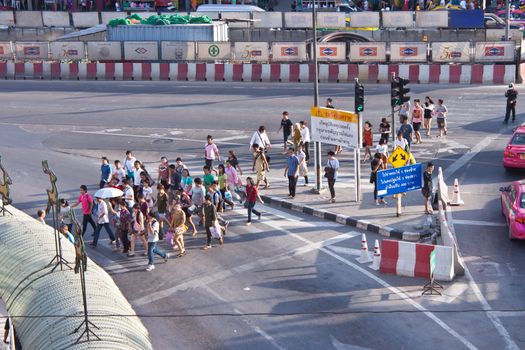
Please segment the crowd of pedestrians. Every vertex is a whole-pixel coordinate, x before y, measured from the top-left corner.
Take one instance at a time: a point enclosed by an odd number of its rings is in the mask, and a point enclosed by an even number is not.
[[[112,188],[120,190],[119,196],[104,197],[91,195],[85,185],[79,186],[79,194],[75,202],[70,204],[63,198],[60,203],[60,231],[68,240],[72,241],[73,208],[80,207],[82,212],[82,233],[86,232],[89,226],[93,229],[91,246],[96,249],[102,228],[108,235],[113,249],[132,257],[139,253],[148,257],[147,272],[154,269],[154,254],[167,261],[172,253],[162,250],[158,245],[159,240],[165,240],[169,248],[176,252],[178,257],[184,257],[186,253],[184,234],[194,236],[201,230],[207,235],[202,250],[210,250],[214,239],[222,246],[229,224],[227,211],[243,205],[247,213],[246,225],[251,225],[254,214],[260,221],[262,213],[256,209],[256,202],[264,203],[258,190],[271,188],[267,175],[271,161],[270,152],[272,145],[265,126],[260,126],[250,139],[249,151],[252,155],[252,169],[254,176],[242,180],[243,173],[234,150],[229,150],[225,159],[221,158],[221,153],[212,136],[208,134],[203,149],[203,161],[202,172],[195,174],[188,169],[180,157],[171,162],[166,156],[161,157],[155,172],[148,171],[142,162],[135,158],[132,151],[126,151],[123,161],[115,160],[111,163],[107,157],[101,157],[99,189]],[[390,140],[395,148],[400,147],[410,154],[407,164],[416,162],[411,151],[411,145],[424,143],[420,129],[423,125],[426,137],[431,137],[432,118],[437,118],[438,137],[446,136],[446,120],[448,111],[442,99],[435,104],[428,95],[422,104],[419,99],[403,104],[399,112],[400,125],[391,141],[393,131],[387,118],[382,119],[378,129],[379,141],[374,145],[374,129],[370,120],[364,123],[363,134],[364,162],[371,160],[370,182],[374,184],[374,200],[377,205],[388,203],[377,195],[377,172],[387,168]],[[298,182],[305,186],[309,184],[308,174],[310,134],[306,121],[292,122],[288,112],[284,111],[277,132],[282,134],[284,166],[283,176],[287,178],[289,199],[295,199]],[[340,166],[337,156],[344,150],[337,145],[333,150],[328,151],[324,171],[330,195],[329,202],[333,204],[336,200],[335,186]],[[426,176],[423,194],[425,198],[425,212],[430,213],[431,209],[428,205],[430,176]],[[335,108],[332,99],[326,101],[326,108]],[[38,218],[44,223],[45,212],[41,211]],[[431,175],[433,167],[428,166]]]

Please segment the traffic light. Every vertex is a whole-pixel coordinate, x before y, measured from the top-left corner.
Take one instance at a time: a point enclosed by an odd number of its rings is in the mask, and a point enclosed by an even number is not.
[[[355,111],[358,112],[363,112],[364,110],[364,86],[356,81],[355,86]]]
[[[406,95],[410,92],[410,88],[406,88],[410,81],[399,77],[395,78],[392,78],[391,85],[391,107],[399,106],[406,102],[410,100],[410,96]]]

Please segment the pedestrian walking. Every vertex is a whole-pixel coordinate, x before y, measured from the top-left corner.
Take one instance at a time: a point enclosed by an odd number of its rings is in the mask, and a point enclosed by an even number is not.
[[[378,197],[377,192],[377,172],[383,168],[383,163],[381,158],[381,154],[377,153],[376,153],[373,160],[372,161],[371,166],[371,170],[370,183],[374,184],[374,200],[377,206],[378,205],[383,204],[388,204],[386,203],[388,202],[384,201],[383,196]]]
[[[403,122],[398,130],[401,131],[403,137],[407,142],[409,147],[411,147],[412,137],[413,131],[413,127],[408,122],[408,117],[407,116],[403,117]]]
[[[381,138],[376,148],[376,153],[382,154],[381,155],[381,157],[383,164],[382,170],[387,168],[388,152],[388,148],[387,141],[383,138]]]
[[[86,231],[88,222],[92,227],[94,231],[96,229],[96,225],[92,217],[92,211],[94,203],[92,196],[88,193],[87,186],[81,184],[80,189],[80,194],[78,198],[77,203],[71,206],[73,208],[78,207],[76,206],[81,205],[83,217],[82,224],[82,234],[84,235]]]
[[[252,171],[256,171],[256,179],[257,181],[256,185],[259,186],[260,182],[264,181],[265,185],[265,189],[271,188],[265,172],[269,170],[269,166],[264,153],[258,145],[253,145],[254,152],[253,154],[253,158]]]
[[[409,116],[410,110],[410,101],[406,101],[408,102],[404,102],[400,107],[399,112],[399,119],[400,123],[403,123],[403,118],[406,117],[407,117],[407,121]]]
[[[169,199],[164,186],[160,182],[157,186],[157,194],[155,202],[157,209],[157,219],[159,223],[159,236],[161,240],[163,238],[164,230],[164,223],[169,225],[168,216],[168,211]]]
[[[242,186],[242,181],[239,175],[236,170],[232,165],[229,159],[225,163],[226,165],[224,170],[226,175],[227,175],[226,180],[226,190],[230,192],[233,198],[234,197],[240,201],[240,196],[236,193],[240,191],[239,190],[240,186]]]
[[[334,107],[332,98],[327,98],[325,107],[328,108],[335,109],[335,107]]]
[[[75,239],[69,228],[66,224],[61,224],[63,225],[60,225],[59,231],[63,236],[65,238],[72,244],[75,244]]]
[[[287,111],[283,111],[279,129],[277,130],[278,134],[282,129],[283,135],[283,152],[287,151],[288,144],[288,140],[292,132],[292,128],[293,124],[291,120],[289,118],[289,114]]]
[[[132,225],[132,230],[130,246],[130,250],[127,257],[131,257],[135,256],[135,250],[136,240],[139,239],[143,242],[144,250],[143,256],[147,254],[147,242],[145,228],[145,217],[141,211],[141,207],[139,203],[136,203],[133,207],[133,211],[132,216],[133,220]]]
[[[303,177],[304,179],[304,186],[308,186],[308,167],[306,159],[307,157],[305,152],[303,149],[303,144],[300,144],[296,154],[298,159],[299,159],[299,166],[298,164],[299,172],[299,176]]]
[[[425,96],[425,101],[423,106],[424,110],[424,116],[423,114],[424,120],[424,125],[426,132],[426,136],[430,136],[430,132],[432,125],[432,120],[434,108],[435,108],[433,100],[428,96]]]
[[[288,154],[286,162],[286,166],[284,172],[284,176],[288,178],[289,192],[289,198],[294,200],[296,193],[296,186],[298,177],[299,165],[299,160],[295,153],[294,148],[288,148]]]
[[[182,257],[186,255],[186,253],[183,234],[189,229],[185,224],[186,222],[186,215],[182,208],[180,201],[175,203],[172,209],[170,226],[170,230],[174,237],[174,242],[177,247],[179,251],[178,257]]]
[[[212,248],[211,239],[212,239],[212,235],[211,231],[212,227],[219,225],[216,222],[218,219],[217,211],[215,205],[211,201],[211,197],[208,193],[205,197],[203,212],[204,210],[205,229],[207,237],[207,241],[206,245],[201,249],[206,250]],[[222,245],[222,235],[219,240]]]
[[[363,136],[362,134],[363,139],[362,144],[365,153],[364,157],[363,162],[366,162],[367,160],[372,158],[371,152],[370,150],[373,145],[373,140],[372,125],[369,121],[365,121],[363,131]]]
[[[411,114],[412,118],[411,123],[412,121],[412,126],[416,140],[417,145],[422,143],[420,129],[423,119],[424,110],[421,105],[419,99],[414,99],[414,106]]]
[[[44,210],[38,210],[37,213],[37,219],[41,224],[46,225],[45,219],[46,215],[46,211]]]
[[[134,191],[131,185],[130,184],[130,180],[126,178],[123,181],[124,186],[123,190],[124,194],[124,199],[128,208],[128,211],[131,211],[135,203],[135,200]]]
[[[422,194],[424,198],[424,203],[425,213],[428,214],[432,214],[433,212],[430,204],[429,203],[431,198],[433,186],[432,179],[432,174],[434,169],[434,165],[433,162],[428,162],[426,168],[425,172],[423,174],[423,186],[421,190]]]
[[[128,254],[130,247],[130,242],[128,236],[132,231],[132,217],[127,205],[126,201],[120,199],[119,204],[119,222],[118,229],[117,233],[122,243],[123,249],[122,253]]]
[[[97,209],[96,213],[97,217],[97,225],[94,234],[93,242],[91,243],[91,247],[96,248],[98,241],[101,229],[104,228],[108,234],[111,244],[115,244],[115,237],[109,224],[109,213],[107,205],[105,201],[101,198],[96,197],[97,205]]]
[[[271,144],[267,134],[265,126],[261,125],[255,133],[253,134],[249,144],[249,151],[253,152],[253,145],[256,144],[263,148],[265,152],[265,153],[269,151],[271,147]]]
[[[401,147],[403,150],[408,151],[410,147],[408,141],[403,137],[403,133],[400,129],[397,134],[397,136],[394,142],[394,151],[397,147]]]
[[[505,91],[505,96],[507,100],[506,103],[506,112],[505,116],[504,123],[507,124],[510,117],[511,112],[512,114],[512,122],[513,124],[515,122],[516,114],[515,106],[516,107],[518,93],[516,89],[515,88],[513,83],[510,83],[506,92]]]
[[[114,170],[112,176],[112,177],[117,179],[118,180],[117,185],[119,186],[123,186],[123,182],[125,178],[126,180],[126,172],[123,168],[121,163],[119,160],[115,160],[114,163]]]
[[[155,217],[154,213],[150,212],[147,218],[146,229],[148,237],[147,239],[148,253],[148,266],[145,270],[149,272],[155,270],[154,261],[154,254],[156,254],[163,258],[166,263],[169,258],[169,254],[165,252],[156,245],[159,240],[159,224]]]
[[[309,146],[311,141],[310,131],[306,123],[306,121],[300,121],[300,129],[302,142],[303,146],[303,150],[305,154],[305,162],[308,162],[310,158],[309,150]]]
[[[336,155],[334,151],[329,151],[327,154],[327,162],[323,172],[325,172],[324,176],[327,180],[331,198],[330,196],[329,203],[335,203],[336,199],[335,188],[335,183],[337,179],[338,174],[338,170],[340,166],[338,159],[334,156]]]
[[[228,175],[226,174],[225,167],[222,163],[218,167],[218,180],[219,190],[221,195],[222,201],[222,205],[220,209],[224,210],[225,204],[224,206],[225,203],[229,205],[233,211],[234,207],[234,204],[232,200],[232,197],[231,192],[228,191]]]
[[[157,182],[161,184],[166,188],[167,188],[170,180],[170,172],[169,163],[167,158],[168,157],[162,156],[160,160],[161,160],[160,164],[158,166],[158,175]]]
[[[214,142],[212,136],[208,134],[207,138],[207,142],[204,148],[204,152],[205,162],[206,166],[208,166],[210,170],[213,170],[213,161],[216,159],[220,161],[221,159],[218,148]]]
[[[292,134],[293,132],[292,138],[294,149],[297,149],[299,144],[302,142],[302,137],[299,123],[295,123],[293,127],[293,129]]]
[[[180,189],[184,192],[189,194],[192,190],[193,186],[193,180],[188,169],[184,169],[182,172],[182,175],[180,183]]]
[[[252,177],[246,177],[246,199],[245,206],[247,209],[248,216],[247,220],[246,225],[251,225],[251,217],[252,213],[256,215],[260,221],[261,218],[261,213],[254,209],[257,199],[262,205],[264,202],[260,196],[258,189],[258,185],[254,183]]]
[[[126,153],[126,157],[124,161],[124,169],[126,172],[127,177],[129,180],[133,180],[133,172],[135,168],[134,166],[136,159],[132,154],[132,150],[127,150]]]
[[[135,198],[137,198],[139,193],[140,193],[141,181],[141,175],[144,171],[142,167],[142,165],[140,161],[136,160],[134,163],[134,166],[132,174],[133,182],[133,186],[134,194]]]
[[[444,104],[444,100],[442,99],[438,99],[438,103],[434,110],[434,114],[436,115],[437,119],[437,124],[439,133],[437,137],[442,137],[443,135],[447,135],[447,124],[448,110],[446,106]]]
[[[179,203],[181,204],[181,209],[184,211],[186,219],[186,223],[190,225],[192,229],[192,236],[195,236],[197,233],[197,229],[195,224],[193,221],[192,216],[193,212],[189,209],[192,207],[192,200],[189,195],[185,192],[181,192],[180,197]],[[184,249],[184,245],[183,243],[183,247]]]
[[[228,153],[228,159],[227,159],[233,168],[238,171],[239,175],[243,176],[242,175],[242,170],[240,166],[236,154],[235,156],[235,152],[233,150],[229,150]]]
[[[206,193],[210,192],[210,188],[212,185],[217,179],[215,175],[211,172],[211,168],[209,166],[205,165],[203,168],[203,170],[204,174],[202,179]]]
[[[102,165],[101,163],[101,178],[100,182],[99,187],[102,188],[109,184],[111,179],[112,171],[111,167],[109,164],[108,158],[104,156],[104,157],[101,158]]]
[[[60,199],[60,204],[59,221],[61,225],[67,225],[69,231],[71,232],[72,230],[72,226],[73,214],[72,209],[67,200],[63,199]]]
[[[381,119],[381,123],[379,125],[379,130],[378,130],[381,135],[381,138],[385,140],[388,143],[389,138],[392,131],[391,128],[391,126],[386,117],[385,117]]]
[[[203,226],[203,209],[205,194],[205,190],[203,186],[201,178],[194,178],[194,186],[190,194],[191,196],[192,206],[194,206],[193,213],[199,217],[199,226]]]

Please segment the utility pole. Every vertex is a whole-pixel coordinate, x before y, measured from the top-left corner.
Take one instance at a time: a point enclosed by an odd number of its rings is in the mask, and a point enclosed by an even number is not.
[[[507,0],[505,1],[506,9],[506,20],[505,33],[505,37],[504,41],[508,41],[509,40],[510,24],[510,12],[511,14],[510,8],[510,4],[509,0]]]
[[[356,202],[360,202],[361,198],[361,190],[360,177],[361,173],[360,162],[360,151],[362,144],[362,113],[364,110],[364,86],[360,84],[358,78],[355,78],[355,92],[354,96],[355,102],[355,106],[354,110],[358,117],[358,144],[356,148],[354,148],[354,157],[355,179],[355,187],[356,185],[355,198]]]
[[[314,107],[319,107],[319,87],[317,49],[317,25],[316,21],[317,17],[316,1],[314,0],[313,1],[312,23],[313,27],[313,52],[314,78],[313,86]],[[315,172],[316,172],[316,185],[313,192],[320,193],[322,189],[321,158],[321,143],[316,141],[314,144]]]

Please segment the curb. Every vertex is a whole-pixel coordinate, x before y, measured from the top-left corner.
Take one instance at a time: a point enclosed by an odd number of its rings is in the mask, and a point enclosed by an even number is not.
[[[338,214],[321,209],[316,209],[312,207],[295,203],[276,197],[261,195],[261,197],[266,204],[298,212],[320,218],[326,220],[336,222],[340,224],[358,228],[367,231],[379,234],[383,236],[406,241],[418,241],[431,235],[428,233],[420,233],[407,231],[403,231],[387,226],[381,226],[370,222],[366,220],[359,220],[343,214]]]

